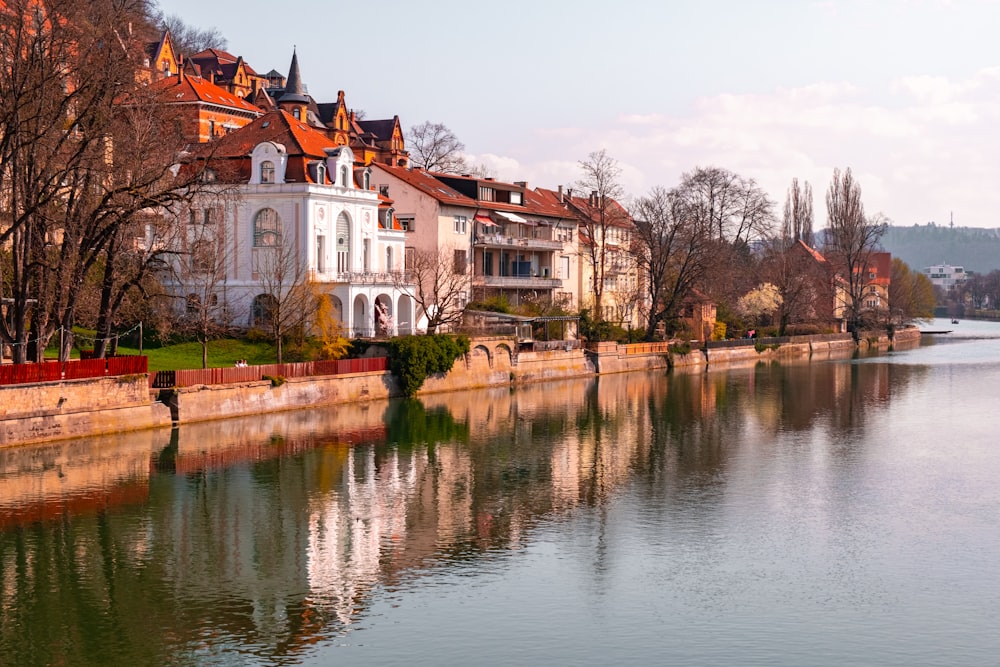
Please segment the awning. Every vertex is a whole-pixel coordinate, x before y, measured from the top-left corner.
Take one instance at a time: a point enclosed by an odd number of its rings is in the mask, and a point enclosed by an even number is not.
[[[492,219],[485,215],[481,214],[477,214],[474,218],[475,222],[480,223],[486,226],[499,226]]]
[[[522,217],[514,213],[503,211],[498,210],[493,212],[510,221],[524,224],[529,222]]]

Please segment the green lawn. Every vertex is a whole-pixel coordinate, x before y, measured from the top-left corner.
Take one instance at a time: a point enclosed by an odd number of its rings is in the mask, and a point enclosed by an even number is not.
[[[240,359],[245,359],[252,365],[276,363],[276,358],[274,345],[264,342],[256,343],[238,339],[223,339],[212,341],[208,345],[208,367],[223,367],[232,366]],[[198,342],[187,342],[164,347],[143,349],[142,353],[149,358],[149,371],[192,369],[202,368],[202,348]],[[139,349],[119,346],[118,355],[139,354]]]
[[[254,365],[276,363],[276,355],[274,345],[267,342],[251,342],[241,339],[222,339],[211,341],[208,346],[208,367],[231,367],[240,359],[246,359],[249,364]],[[202,368],[202,346],[196,342],[187,342],[168,346],[143,348],[142,354],[149,358],[149,371],[191,369]],[[118,349],[118,355],[130,355],[139,354],[139,349],[120,345]],[[53,341],[45,353],[48,358],[56,358],[58,354],[58,341]],[[79,358],[79,351],[74,348],[71,358]],[[83,332],[84,335],[93,335],[93,332]]]

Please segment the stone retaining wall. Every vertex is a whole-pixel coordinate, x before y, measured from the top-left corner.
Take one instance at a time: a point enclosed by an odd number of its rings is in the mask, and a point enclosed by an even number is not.
[[[142,429],[234,417],[391,398],[401,395],[397,379],[385,371],[332,376],[288,379],[277,385],[264,381],[225,385],[205,385],[160,391],[156,401],[150,397],[146,375],[68,381],[0,387],[0,446],[14,445]],[[508,387],[513,384],[543,382],[602,374],[673,369],[682,372],[701,372],[714,366],[753,363],[766,360],[848,357],[858,349],[852,340],[822,340],[787,343],[758,352],[753,345],[669,355],[664,353],[628,354],[616,344],[601,344],[590,350],[518,351],[512,338],[496,337],[473,339],[469,355],[458,360],[450,373],[427,378],[418,396],[483,387]],[[918,329],[896,331],[894,345],[919,345]],[[882,339],[873,339],[870,345],[882,347]]]
[[[139,375],[28,384],[0,386],[0,446],[6,446],[134,430],[139,430],[172,424],[168,407],[150,400],[147,375]]]

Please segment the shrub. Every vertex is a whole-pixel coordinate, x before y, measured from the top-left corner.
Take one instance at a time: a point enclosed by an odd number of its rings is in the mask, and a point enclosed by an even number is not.
[[[413,396],[420,388],[428,375],[436,373],[445,373],[451,370],[455,361],[470,350],[470,343],[467,337],[442,334],[420,336],[407,336],[392,339],[387,343],[390,371],[399,378],[404,395]]]
[[[285,383],[287,379],[283,376],[279,376],[263,375],[261,379],[270,381],[272,387],[279,387]]]

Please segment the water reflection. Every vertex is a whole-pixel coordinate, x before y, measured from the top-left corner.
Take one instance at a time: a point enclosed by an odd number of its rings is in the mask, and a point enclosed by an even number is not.
[[[399,589],[440,568],[459,569],[529,548],[539,523],[560,522],[582,508],[593,509],[602,525],[592,554],[597,575],[610,551],[608,516],[616,496],[641,492],[646,513],[674,516],[676,529],[698,532],[709,551],[673,551],[672,585],[683,592],[685,569],[718,561],[726,548],[721,536],[732,497],[766,506],[800,502],[803,521],[826,522],[827,548],[859,544],[865,521],[850,522],[851,503],[837,500],[858,491],[851,475],[867,430],[883,428],[884,416],[896,396],[926,382],[928,367],[924,365],[847,362],[766,364],[709,374],[631,374],[427,397],[421,400],[379,402],[184,426],[179,429],[0,451],[0,655],[12,664],[224,664],[297,662],[368,618],[374,597]],[[803,471],[799,459],[777,459],[795,481],[750,493],[756,465],[776,448],[807,448],[823,464]],[[713,595],[746,582],[722,578]],[[817,513],[807,511],[818,499],[830,504]],[[820,547],[802,542],[802,559]],[[769,543],[756,544],[765,560]]]

